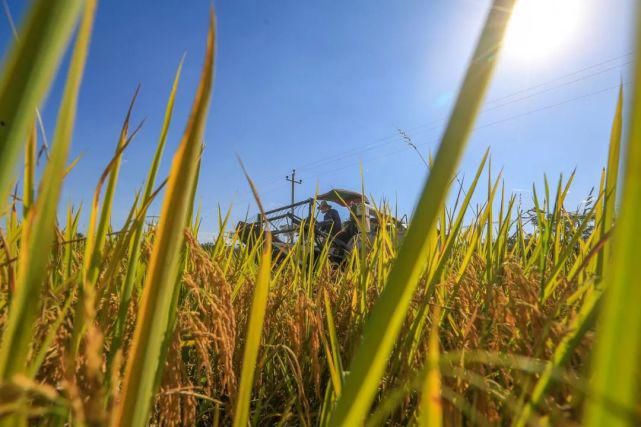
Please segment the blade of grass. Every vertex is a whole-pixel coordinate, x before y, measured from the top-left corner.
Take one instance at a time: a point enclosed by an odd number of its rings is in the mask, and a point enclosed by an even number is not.
[[[0,211],[3,211],[12,184],[15,164],[20,151],[25,141],[37,107],[44,97],[56,73],[84,2],[84,0],[39,0],[31,7],[19,34],[6,59],[0,78]]]
[[[612,265],[606,272],[606,291],[603,310],[598,326],[591,372],[594,389],[597,394],[602,394],[623,407],[632,408],[638,404],[638,388],[639,360],[641,360],[641,336],[638,332],[641,327],[641,267],[638,256],[641,251],[641,222],[638,215],[641,210],[641,27],[637,26],[635,80],[632,99],[621,210],[614,235]],[[594,400],[587,400],[585,407],[584,423],[588,426],[628,426],[633,424],[632,420],[618,417],[605,406]],[[641,23],[641,8],[637,12],[637,24]]]
[[[38,152],[34,159],[37,167],[40,157],[43,151],[46,155],[48,160],[48,151],[49,147],[46,132],[44,126],[39,108],[36,108],[35,112],[36,114],[36,123],[34,123],[34,129],[36,128],[36,124],[39,129],[40,129],[43,141],[43,146]],[[14,20],[6,0],[3,0],[3,6],[5,14],[10,26],[12,34],[15,40],[19,40],[18,32],[15,25]]]
[[[390,272],[386,286],[375,304],[364,327],[363,338],[357,349],[350,365],[351,371],[345,382],[342,394],[339,398],[330,420],[331,425],[351,426],[362,423],[377,391],[378,385],[406,314],[411,298],[419,280],[430,236],[434,233],[434,226],[447,194],[449,185],[463,151],[493,72],[502,39],[514,2],[510,0],[495,0],[491,8],[444,135],[428,179],[420,197],[414,218],[410,226],[394,266]]]
[[[81,212],[81,208],[74,212],[73,208],[70,206],[67,210],[67,220],[64,232],[64,237],[67,242],[71,242],[76,237],[79,218]],[[70,244],[66,244],[64,248],[63,263],[62,267],[63,271],[62,277],[64,283],[72,276],[74,255],[73,246]]]
[[[428,279],[428,285],[430,292],[440,279],[443,272],[452,252],[462,225],[464,217],[479,180],[489,154],[489,148],[485,154],[477,170],[474,178],[469,187],[461,207],[458,213],[450,234],[443,249],[434,272]],[[406,341],[403,347],[408,349],[406,360],[413,360],[415,352],[418,351],[419,337],[422,335],[424,324],[429,313],[431,292],[425,295],[420,307],[418,308],[416,317],[410,328],[410,332],[406,337]],[[497,186],[496,183],[490,190],[488,207],[491,205]],[[489,215],[490,210],[486,209],[483,215]]]
[[[594,216],[594,212],[598,204],[602,203],[600,197],[595,204],[584,218],[567,245],[558,257],[559,259],[556,264],[552,269],[543,286],[544,290],[542,300],[544,302],[551,296],[558,285],[557,279],[566,262],[575,251],[579,241],[582,237],[583,233]]]
[[[157,372],[161,368],[160,363],[161,347],[168,329],[169,311],[174,292],[181,251],[184,239],[184,232],[191,207],[189,206],[192,190],[195,180],[213,81],[213,75],[215,44],[215,25],[213,9],[210,15],[210,24],[205,61],[200,81],[187,127],[177,152],[173,160],[159,222],[157,235],[149,264],[136,326],[124,377],[122,399],[116,407],[111,422],[112,426],[143,426],[147,424]]]
[[[127,313],[133,290],[134,280],[137,274],[144,227],[144,217],[148,208],[148,204],[144,204],[144,209],[137,215],[143,218],[138,224],[130,248],[127,271],[121,292],[119,309],[114,334],[113,343],[110,349],[110,355],[109,359],[112,360],[116,353],[120,348],[122,341],[122,336]],[[143,201],[148,200],[152,193],[155,185],[155,181],[162,157],[172,116],[176,93],[184,59],[184,55],[180,61],[174,79],[167,104],[159,141],[154,156],[151,167],[148,174],[142,199]]]
[[[615,207],[617,192],[617,187],[620,155],[623,114],[623,85],[620,86],[616,110],[612,125],[608,156],[608,162],[606,170],[606,179],[602,221],[600,229],[602,239],[613,225],[615,216]],[[611,242],[607,241],[597,259],[597,274],[602,278],[606,267],[605,265],[609,260],[611,249]]]
[[[84,254],[82,270],[82,278],[77,301],[73,310],[75,314],[73,324],[73,330],[71,338],[71,347],[69,353],[69,360],[75,360],[82,339],[85,335],[87,325],[92,325],[95,314],[95,301],[96,297],[95,286],[103,259],[104,246],[106,242],[112,202],[112,196],[104,200],[99,222],[105,224],[96,229],[96,223],[99,217],[98,213],[100,206],[100,196],[105,181],[112,176],[112,172],[115,167],[119,167],[121,156],[142,126],[142,122],[131,134],[127,139],[126,135],[131,111],[133,104],[133,99],[121,131],[121,136],[116,151],[100,177],[94,193],[87,231],[87,235],[84,246]],[[113,193],[115,186],[114,180],[109,192]]]
[[[176,273],[174,289],[170,304],[168,309],[169,315],[162,344],[158,362],[159,366],[164,366],[170,347],[178,313],[177,309],[180,300],[182,285],[182,278],[190,257],[190,252],[191,248],[187,246],[182,252],[182,258]],[[204,147],[201,144],[201,150],[196,168],[196,174],[189,199],[186,223],[186,234],[189,230],[193,213],[193,209],[200,167],[200,162],[202,158],[202,151]],[[161,386],[163,369],[157,369],[153,388],[156,390]]]
[[[329,340],[331,353],[331,357],[333,360],[333,366],[338,374],[337,378],[331,377],[334,384],[334,391],[336,396],[340,395],[342,390],[343,376],[343,370],[342,361],[340,353],[340,349],[338,343],[338,339],[334,320],[328,295],[325,290],[323,293]]]
[[[271,270],[271,234],[265,225],[263,244],[255,285],[254,293],[248,322],[239,387],[235,404],[233,427],[247,427],[250,411],[251,393],[253,386],[258,355],[267,305]],[[266,218],[254,184],[243,167],[244,172],[260,210],[262,218]]]
[[[438,308],[434,310],[432,328],[430,333],[428,353],[427,358],[427,366],[425,378],[423,385],[420,404],[419,426],[428,427],[441,427],[443,419],[441,397],[441,377],[439,363],[439,338],[438,334],[440,313]]]
[[[49,326],[47,334],[40,346],[40,349],[35,354],[29,366],[29,374],[31,378],[35,378],[39,370],[43,363],[52,343],[53,343],[55,338],[58,333],[60,327],[64,321],[73,301],[73,289],[70,289],[67,297],[63,305],[58,311],[56,320]]]
[[[104,246],[106,241],[107,231],[111,217],[111,210],[120,168],[123,150],[129,143],[136,132],[135,131],[128,137],[129,126],[132,110],[141,86],[137,86],[129,106],[121,131],[116,151],[112,160],[106,170],[108,174],[108,180],[99,216],[98,214],[100,195],[103,181],[107,177],[103,175],[94,196],[87,237],[87,241],[85,249],[84,268],[84,277],[85,287],[94,285],[98,277],[99,269],[102,259]]]
[[[530,399],[516,418],[513,425],[517,427],[523,427],[527,425],[539,404],[543,401],[546,392],[549,388],[556,375],[561,369],[583,337],[593,324],[602,295],[602,291],[594,290],[586,297],[582,307],[568,326],[568,332],[556,347],[550,364],[546,365],[544,370],[540,375],[531,393]]]
[[[51,156],[43,175],[37,201],[29,213],[22,230],[22,247],[18,260],[19,270],[16,289],[3,335],[0,353],[0,379],[7,380],[15,373],[25,373],[28,352],[33,336],[32,326],[37,313],[38,305],[34,300],[39,298],[41,289],[44,282],[50,253],[41,249],[50,247],[54,238],[54,228],[56,221],[58,200],[62,186],[66,161],[70,147],[75,119],[78,95],[86,60],[96,3],[94,0],[87,0],[72,56],[60,109],[56,125]]]
[[[22,196],[23,212],[23,217],[26,217],[34,199],[34,188],[36,164],[37,134],[37,130],[34,124],[29,135],[25,149],[24,171],[23,176],[23,192]]]

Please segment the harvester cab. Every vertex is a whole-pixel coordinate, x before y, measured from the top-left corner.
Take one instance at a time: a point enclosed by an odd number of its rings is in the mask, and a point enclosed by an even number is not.
[[[302,238],[306,241],[313,240],[314,252],[320,253],[325,245],[329,245],[328,256],[333,263],[342,263],[353,248],[365,246],[376,234],[384,222],[389,230],[393,229],[396,239],[401,238],[406,229],[405,221],[397,219],[373,207],[367,197],[359,192],[341,189],[333,189],[315,197],[267,211],[264,215],[258,214],[254,222],[239,222],[236,228],[240,241],[247,245],[252,245],[260,235],[261,230],[265,227],[271,232],[275,258],[282,257]],[[319,211],[316,205],[321,202],[327,202],[338,211],[342,221],[341,229],[330,233],[319,225]]]

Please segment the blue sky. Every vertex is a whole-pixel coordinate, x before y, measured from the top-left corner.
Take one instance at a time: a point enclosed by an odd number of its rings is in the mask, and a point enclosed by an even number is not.
[[[204,239],[215,230],[218,203],[225,208],[234,203],[236,219],[255,208],[235,155],[241,156],[267,207],[274,207],[289,201],[289,185],[284,179],[293,167],[304,183],[296,188],[300,198],[335,187],[360,189],[359,164],[363,165],[366,189],[372,195],[398,201],[400,211],[410,213],[427,173],[419,157],[403,143],[396,129],[403,129],[424,154],[434,152],[490,2],[478,0],[328,1],[273,0],[269,1],[215,1],[218,20],[216,78],[207,130],[198,198],[202,205]],[[529,190],[533,182],[541,183],[544,172],[556,180],[559,173],[569,174],[576,166],[578,174],[568,203],[575,207],[598,181],[605,158],[618,81],[629,79],[633,0],[584,0],[584,14],[577,36],[553,55],[533,62],[508,55],[502,56],[484,108],[461,165],[462,173],[472,174],[485,149],[490,145],[494,167],[503,169],[507,191]],[[80,100],[72,156],[83,156],[67,180],[62,202],[89,205],[99,175],[113,153],[119,130],[130,98],[139,82],[142,86],[133,121],[146,119],[143,129],[125,155],[114,207],[114,227],[125,218],[135,192],[143,183],[159,133],[164,108],[175,69],[184,51],[187,55],[161,175],[165,175],[184,127],[202,62],[210,0],[169,0],[139,1],[103,0],[100,4]],[[51,135],[62,84],[59,78],[42,110],[45,123]],[[0,25],[0,45],[4,53],[12,37],[4,16]],[[19,23],[28,2],[24,0],[6,0]],[[524,203],[531,198],[525,191]]]

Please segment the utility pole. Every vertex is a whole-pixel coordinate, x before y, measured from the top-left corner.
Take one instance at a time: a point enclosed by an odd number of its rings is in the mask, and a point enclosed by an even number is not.
[[[292,182],[291,183],[291,205],[295,204],[295,185],[298,184],[302,184],[302,179],[300,180],[296,180],[295,178],[296,174],[296,170],[294,169],[293,168],[291,176],[286,176],[286,181]],[[294,209],[294,208],[292,205],[291,210],[291,215],[292,225],[293,227]]]

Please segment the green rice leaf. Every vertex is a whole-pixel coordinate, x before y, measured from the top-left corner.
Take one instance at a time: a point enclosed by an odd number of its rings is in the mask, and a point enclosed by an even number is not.
[[[109,361],[111,361],[121,346],[126,317],[133,290],[134,281],[138,271],[144,224],[142,220],[136,225],[135,233],[130,248],[126,276],[121,290],[119,310],[115,328],[113,341],[110,351]],[[146,181],[145,188],[142,200],[145,201],[151,197],[155,183],[156,178],[166,143],[168,130],[170,126],[175,100],[178,85],[184,60],[184,55],[180,61],[174,79],[166,107],[165,114],[159,140]],[[143,202],[143,207],[137,216],[144,218],[149,205]]]
[[[25,221],[22,231],[22,245],[18,260],[18,274],[15,294],[9,311],[9,315],[2,338],[2,346],[0,350],[0,380],[6,380],[16,373],[26,373],[27,356],[33,337],[32,328],[39,306],[34,300],[38,300],[46,275],[49,253],[41,249],[50,247],[54,238],[58,202],[75,121],[78,94],[85,64],[96,4],[95,0],[87,0],[81,25],[78,32],[56,125],[50,159],[46,166],[40,186],[38,198]],[[68,22],[69,27],[74,22]]]
[[[240,381],[234,414],[233,427],[243,427],[248,425],[250,412],[251,392],[252,392],[259,349],[262,335],[263,325],[267,305],[271,268],[271,234],[266,233],[260,258],[260,263],[256,280],[247,331],[241,371]]]
[[[161,370],[160,361],[163,343],[167,334],[172,332],[169,328],[170,309],[178,281],[176,281],[184,239],[184,233],[191,210],[191,195],[196,178],[197,170],[213,81],[213,74],[215,47],[215,24],[213,10],[210,15],[210,25],[204,66],[187,127],[177,152],[173,160],[159,222],[157,234],[147,272],[134,335],[126,367],[121,400],[115,409],[111,422],[112,426],[143,426],[147,424],[158,370]]]
[[[641,312],[641,264],[638,257],[641,252],[641,222],[638,215],[641,210],[641,27],[637,26],[635,80],[635,86],[633,90],[621,205],[621,211],[614,234],[612,263],[610,269],[606,270],[604,304],[598,325],[591,371],[594,391],[597,396],[602,396],[624,408],[632,409],[638,402],[638,389],[639,361],[641,357]],[[604,405],[602,399],[587,399],[584,420],[586,426],[601,426],[606,425],[614,427],[633,425],[633,420],[613,411],[611,407]],[[637,24],[641,23],[641,10],[637,16]]]
[[[441,143],[428,179],[420,197],[415,214],[393,268],[390,273],[385,287],[373,308],[364,327],[363,338],[354,355],[350,365],[350,373],[346,379],[343,390],[330,419],[330,425],[353,426],[363,422],[377,390],[378,385],[408,309],[411,298],[418,283],[427,254],[428,243],[449,188],[450,183],[463,152],[494,69],[503,36],[514,2],[510,0],[495,0],[491,8]]]
[[[56,73],[84,2],[84,0],[38,0],[30,9],[16,41],[4,61],[4,66],[0,75],[0,211],[3,211],[12,184],[15,164],[34,119],[36,109],[43,99]]]
[[[619,168],[621,143],[621,138],[623,122],[623,84],[620,85],[616,110],[612,125],[609,147],[608,158],[608,162],[606,170],[606,176],[605,191],[603,203],[603,214],[600,226],[601,238],[607,234],[613,226],[615,217],[615,209]],[[597,263],[597,276],[603,277],[606,267],[605,265],[610,261],[611,245],[609,241],[605,243],[603,250],[599,253]]]

